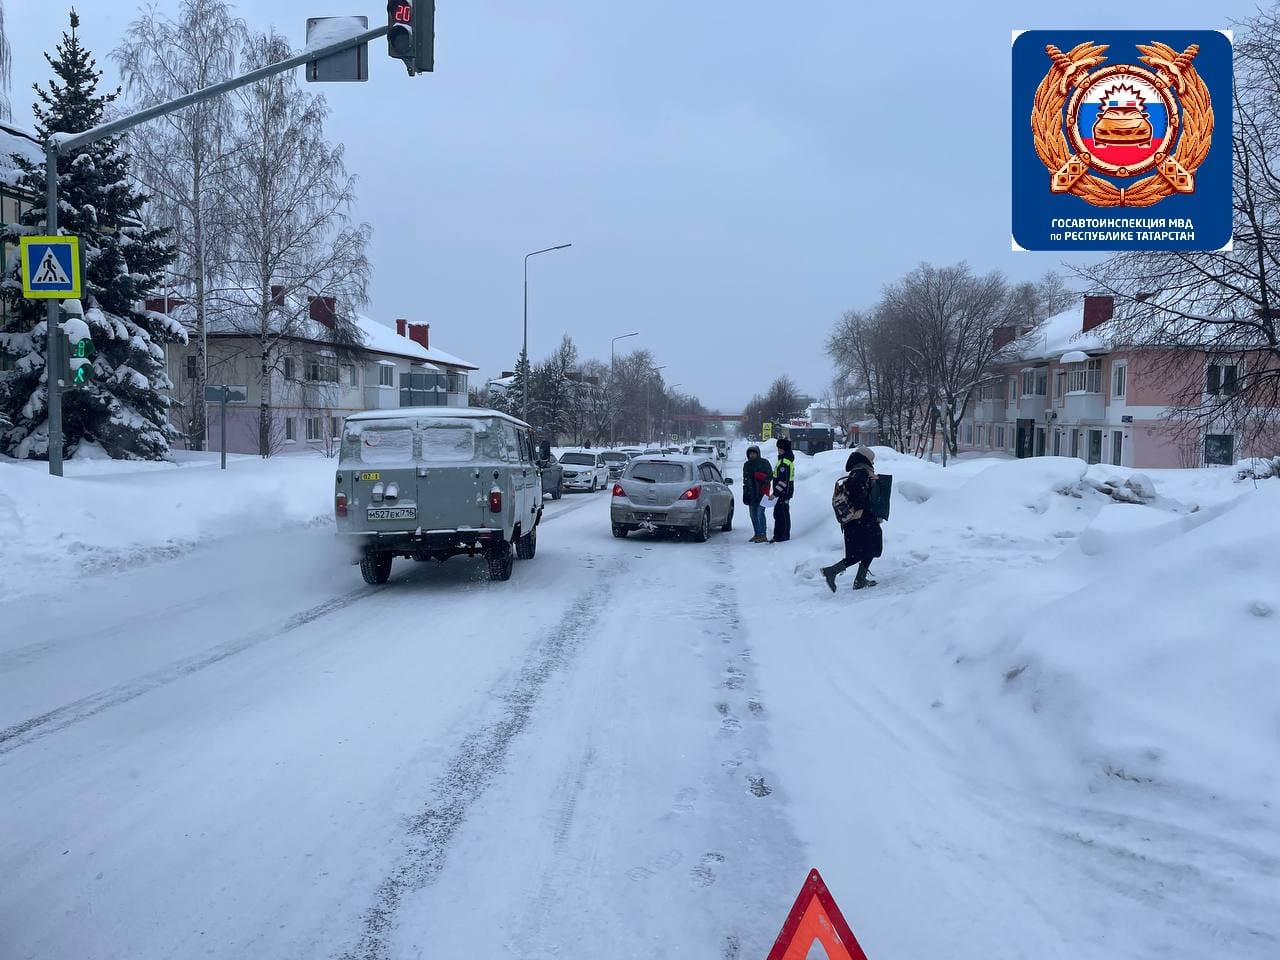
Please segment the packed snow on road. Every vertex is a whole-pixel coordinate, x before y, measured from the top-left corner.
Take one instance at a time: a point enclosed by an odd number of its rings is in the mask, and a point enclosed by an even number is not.
[[[810,867],[818,867],[869,958],[1257,958],[1280,957],[1280,478],[1241,479],[1233,469],[1134,472],[1065,458],[963,459],[945,467],[876,447],[876,471],[895,477],[875,589],[853,591],[851,571],[830,592],[821,571],[843,551],[830,500],[848,450],[798,457],[790,542],[755,544],[740,500],[732,529],[706,541],[610,531],[610,488],[546,499],[536,557],[517,560],[510,581],[490,581],[483,556],[436,563],[397,558],[385,585],[367,585],[334,532],[334,461],[318,457],[232,458],[226,473],[200,453],[150,465],[77,457],[58,481],[35,463],[0,462],[0,796],[0,956],[17,960],[207,958],[640,957],[764,959]],[[746,445],[736,445],[724,473],[739,478]]]

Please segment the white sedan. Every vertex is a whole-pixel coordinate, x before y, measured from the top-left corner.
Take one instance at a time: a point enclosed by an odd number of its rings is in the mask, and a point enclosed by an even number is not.
[[[608,464],[600,453],[593,450],[571,450],[561,454],[559,461],[563,468],[563,489],[568,490],[581,490],[594,491],[608,487]]]

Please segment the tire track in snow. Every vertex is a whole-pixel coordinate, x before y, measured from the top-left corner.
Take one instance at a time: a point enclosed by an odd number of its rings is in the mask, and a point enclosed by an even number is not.
[[[125,683],[119,684],[40,714],[0,730],[0,756],[117,706],[127,703],[147,693],[202,670],[265,642],[274,640],[360,601],[384,593],[385,587],[364,586],[341,596],[324,601],[290,617],[281,624],[250,632],[232,641],[220,644],[201,654],[184,659]],[[589,505],[590,501],[544,517],[540,526]],[[20,658],[31,651],[21,648],[0,658],[0,667],[5,667],[8,658]]]
[[[450,846],[467,819],[468,812],[502,773],[513,741],[526,731],[547,681],[568,664],[584,640],[593,632],[611,592],[611,578],[606,577],[571,603],[558,623],[534,646],[508,687],[494,697],[501,705],[501,715],[465,737],[420,812],[407,822],[403,854],[376,889],[373,904],[364,913],[357,945],[340,955],[341,960],[387,960],[391,955],[391,939],[399,910],[407,894],[433,883],[445,867]],[[561,815],[566,838],[576,800],[571,799]]]
[[[378,593],[378,587],[365,587],[342,596],[325,601],[290,617],[281,625],[262,629],[217,646],[202,654],[185,659],[126,683],[120,684],[15,724],[0,731],[0,756],[117,706],[124,704],[160,687],[207,668],[264,642],[277,639],[326,616]]]

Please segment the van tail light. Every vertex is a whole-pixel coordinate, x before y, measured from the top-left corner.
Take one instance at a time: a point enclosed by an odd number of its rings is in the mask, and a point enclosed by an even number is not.
[[[502,509],[502,494],[500,490],[496,488],[489,493],[489,508],[492,513],[501,513]]]
[[[699,499],[701,491],[700,485],[696,485],[689,488],[681,495],[680,500],[695,501]]]
[[[625,496],[625,492],[620,483],[614,483],[612,490],[612,497],[620,497]]]
[[[338,492],[335,497],[335,513],[337,517],[344,517],[348,516],[347,497],[344,493]]]

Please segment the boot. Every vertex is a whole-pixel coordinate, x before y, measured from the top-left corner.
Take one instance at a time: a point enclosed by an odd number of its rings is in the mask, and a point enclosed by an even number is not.
[[[842,573],[849,565],[846,560],[842,560],[833,565],[822,568],[821,572],[829,588],[833,593],[836,592],[836,577]]]
[[[873,580],[868,577],[869,567],[869,563],[861,563],[859,567],[853,587],[853,589],[858,590],[877,585],[877,581]]]

